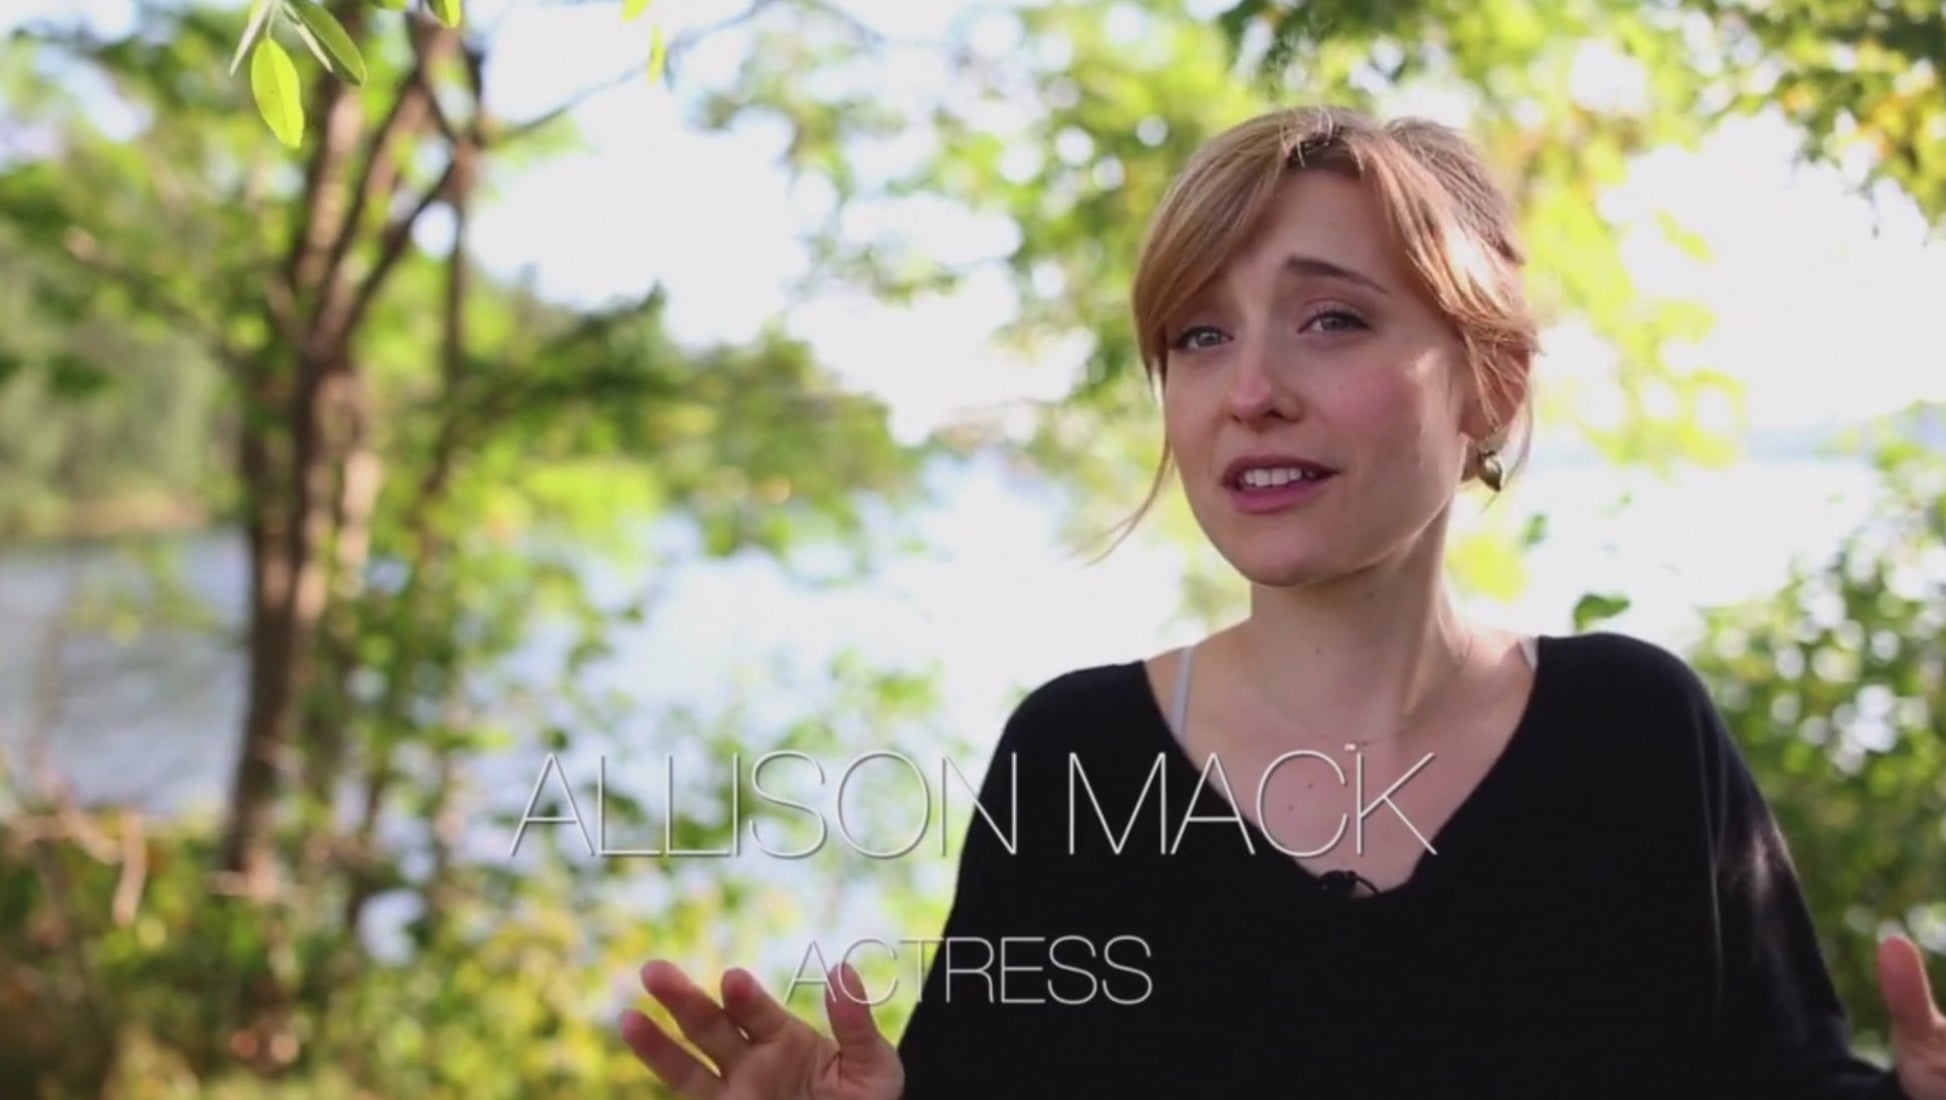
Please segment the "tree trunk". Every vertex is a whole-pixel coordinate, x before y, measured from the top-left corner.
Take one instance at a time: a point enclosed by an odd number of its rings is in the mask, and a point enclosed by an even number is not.
[[[333,534],[329,567],[330,594],[326,620],[321,624],[318,655],[321,697],[304,709],[301,730],[306,793],[325,810],[325,821],[331,822],[348,750],[350,672],[356,667],[357,604],[363,598],[371,548],[371,526],[385,468],[372,443],[372,410],[367,385],[361,375],[351,374],[343,391],[338,427],[344,436],[333,443],[335,461],[331,526]]]
[[[278,457],[266,419],[259,411],[244,430],[243,459],[250,494],[247,509],[251,564],[250,671],[243,737],[230,793],[230,814],[221,849],[221,868],[235,877],[238,892],[262,900],[277,887],[276,808],[290,770],[294,735],[313,664],[313,646],[327,594],[327,547],[333,519],[333,457],[328,442],[341,394],[353,381],[350,364],[342,349],[329,349],[325,356],[309,353],[298,356],[298,383],[291,397],[288,445]]]
[[[271,331],[279,334],[253,363],[239,453],[246,493],[244,518],[250,564],[247,701],[218,864],[245,896],[267,898],[277,885],[276,820],[279,799],[294,765],[291,754],[310,676],[317,623],[328,593],[325,555],[333,518],[331,485],[334,469],[328,422],[338,390],[354,381],[350,363],[351,333],[323,328],[314,307],[342,274],[325,266],[331,242],[357,230],[346,218],[346,174],[362,133],[363,101],[334,76],[324,76],[314,87],[323,134],[305,168],[305,187],[282,274],[284,292],[270,299]]]

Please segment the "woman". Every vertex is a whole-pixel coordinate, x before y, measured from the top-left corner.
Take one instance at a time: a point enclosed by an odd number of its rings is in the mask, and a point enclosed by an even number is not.
[[[1162,392],[1167,452],[1206,536],[1252,586],[1249,617],[1183,650],[1057,676],[1022,701],[1004,732],[964,849],[952,909],[913,1018],[897,1049],[880,1035],[848,966],[830,975],[830,1040],[784,1010],[743,970],[725,975],[721,1005],[666,962],[645,966],[643,980],[711,1064],[695,1058],[637,1012],[621,1028],[635,1053],[683,1097],[860,1100],[1063,1097],[1775,1097],[1946,1100],[1946,1030],[1911,942],[1887,941],[1879,973],[1894,1025],[1895,1072],[1851,1056],[1846,1026],[1781,836],[1700,680],[1676,655],[1617,633],[1521,637],[1467,622],[1454,610],[1441,570],[1453,496],[1471,480],[1498,491],[1530,423],[1535,324],[1523,297],[1512,213],[1471,147],[1451,130],[1417,120],[1380,125],[1340,110],[1274,112],[1223,133],[1194,157],[1155,215],[1131,303],[1146,367]]]

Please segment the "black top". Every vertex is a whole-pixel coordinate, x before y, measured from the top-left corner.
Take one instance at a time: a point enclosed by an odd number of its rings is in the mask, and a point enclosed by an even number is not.
[[[1068,671],[1029,693],[1007,721],[984,784],[962,851],[953,905],[901,1048],[911,1100],[1174,1097],[1435,1098],[1904,1100],[1893,1075],[1851,1055],[1847,1022],[1826,969],[1782,836],[1698,675],[1673,652],[1617,633],[1540,637],[1533,692],[1513,737],[1478,787],[1434,836],[1411,879],[1377,895],[1351,896],[1301,866],[1231,808],[1213,779],[1186,808],[1202,774],[1180,748],[1139,661]]]

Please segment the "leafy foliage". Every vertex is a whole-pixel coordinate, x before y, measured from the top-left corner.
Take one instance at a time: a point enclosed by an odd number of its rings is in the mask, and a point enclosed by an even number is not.
[[[335,6],[358,27],[363,27],[362,8],[412,15],[414,0],[252,0],[230,69],[232,75],[246,56],[251,60],[250,83],[259,116],[280,142],[293,149],[302,148],[306,125],[305,104],[298,70],[280,35],[299,41],[324,74],[358,85],[366,83],[368,70],[354,30],[331,8]],[[423,12],[446,28],[460,28],[466,24],[465,0],[424,0]],[[653,83],[661,80],[667,56],[667,42],[660,24],[652,24],[648,78]],[[647,12],[651,0],[622,0],[622,22],[636,22]]]
[[[1786,0],[1762,4],[1736,0],[1697,0],[1695,5],[1721,28],[1726,40],[1723,76],[1729,109],[1744,111],[1777,110],[1802,131],[1807,157],[1848,167],[1862,191],[1887,182],[1912,198],[1936,225],[1946,224],[1946,100],[1941,83],[1946,70],[1946,22],[1937,5],[1921,0]]]
[[[1692,661],[1712,686],[1791,843],[1844,1000],[1866,1032],[1884,1040],[1886,1025],[1873,964],[1877,936],[1885,928],[1908,930],[1936,951],[1946,951],[1946,714],[1938,705],[1946,689],[1946,531],[1946,460],[1916,443],[1918,423],[1939,423],[1945,408],[1919,406],[1887,422],[1875,449],[1887,494],[1882,508],[1868,525],[1846,536],[1832,560],[1806,564],[1773,599],[1714,610],[1708,618],[1708,635]]]

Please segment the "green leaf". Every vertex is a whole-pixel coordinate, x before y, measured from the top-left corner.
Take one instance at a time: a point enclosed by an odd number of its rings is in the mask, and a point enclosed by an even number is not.
[[[233,57],[229,71],[231,75],[235,74],[245,55],[249,53],[269,25],[269,19],[279,0],[253,0],[244,31]]]
[[[644,14],[648,9],[653,0],[623,0],[622,18],[624,23],[633,22]]]
[[[1629,597],[1587,592],[1579,599],[1573,611],[1574,629],[1578,632],[1586,631],[1596,623],[1615,617],[1628,609],[1632,605]]]
[[[328,52],[316,36],[303,23],[293,22],[288,25],[312,55],[328,73],[334,71],[334,65]]]
[[[1548,523],[1547,512],[1533,514],[1523,526],[1519,540],[1523,548],[1531,549],[1543,543],[1547,537]]]
[[[462,20],[462,0],[428,0],[429,5],[440,22],[449,27],[458,27]]]
[[[298,74],[291,57],[274,39],[266,37],[259,40],[252,53],[251,81],[254,96],[263,119],[282,143],[291,148],[301,147],[304,125],[304,113]]]
[[[91,396],[106,387],[112,380],[108,372],[97,363],[72,353],[63,351],[50,356],[45,365],[47,381],[50,391],[58,397],[73,399]]]
[[[1659,211],[1654,215],[1666,239],[1691,258],[1703,262],[1710,262],[1713,258],[1713,250],[1702,236],[1682,224],[1672,215],[1665,211]]]
[[[355,85],[363,85],[367,76],[365,63],[356,45],[335,17],[315,0],[287,0],[286,10],[294,15],[305,30],[309,31],[314,48],[322,47],[321,61]]]
[[[667,44],[661,26],[658,24],[651,27],[651,49],[648,67],[648,76],[651,83],[661,82],[666,66]]]

